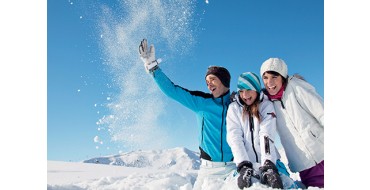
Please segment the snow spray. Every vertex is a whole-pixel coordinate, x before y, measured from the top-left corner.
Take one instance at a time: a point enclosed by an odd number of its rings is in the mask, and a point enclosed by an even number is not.
[[[106,59],[105,63],[115,84],[118,88],[117,95],[111,98],[107,106],[110,113],[99,120],[98,125],[105,126],[108,130],[112,141],[116,142],[123,146],[126,150],[147,149],[154,149],[161,148],[166,143],[171,132],[162,127],[158,120],[159,116],[165,112],[165,101],[167,101],[149,74],[146,73],[141,59],[140,61],[138,50],[140,42],[143,38],[147,38],[149,44],[155,44],[156,55],[165,60],[169,56],[178,56],[182,53],[187,52],[194,41],[192,26],[192,22],[196,1],[194,0],[189,1],[177,0],[166,1],[162,0],[147,0],[143,1],[129,0],[119,1],[119,4],[115,7],[107,7],[103,6],[99,24],[102,50],[105,55]]]

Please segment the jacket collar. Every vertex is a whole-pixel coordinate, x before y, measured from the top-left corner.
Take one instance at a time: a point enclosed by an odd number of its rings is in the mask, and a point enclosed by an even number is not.
[[[229,104],[230,102],[230,90],[228,90],[228,91],[224,93],[224,94],[217,98],[212,97],[216,100],[221,101],[222,101],[224,105],[225,104]]]

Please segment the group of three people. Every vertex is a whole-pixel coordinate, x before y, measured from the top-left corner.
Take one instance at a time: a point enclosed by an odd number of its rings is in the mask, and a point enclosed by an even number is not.
[[[289,167],[292,172],[299,172],[301,182],[307,187],[324,187],[324,103],[322,98],[316,93],[315,89],[300,76],[294,75],[289,77],[286,63],[280,58],[270,58],[261,65],[260,73],[265,88],[262,89],[259,77],[254,72],[246,72],[239,75],[236,93],[230,93],[230,83],[231,77],[229,72],[226,68],[219,66],[210,66],[206,72],[205,80],[210,93],[198,91],[191,91],[175,84],[162,72],[155,57],[154,45],[149,46],[145,38],[139,45],[140,58],[143,60],[146,71],[151,74],[154,80],[163,93],[196,113],[199,133],[198,137],[201,163],[194,189],[201,189],[205,178],[226,178],[235,171],[237,171],[237,184],[239,188],[250,187],[255,180],[274,188],[291,188],[295,186],[284,184],[282,179],[284,175],[290,176],[280,159],[280,155],[275,145],[276,130],[279,134],[281,143],[285,151]]]

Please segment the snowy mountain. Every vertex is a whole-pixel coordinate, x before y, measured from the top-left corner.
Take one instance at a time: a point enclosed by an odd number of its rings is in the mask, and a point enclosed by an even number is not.
[[[142,168],[161,169],[169,169],[186,170],[199,169],[200,164],[199,153],[190,150],[182,147],[178,147],[178,148],[159,150],[142,151],[142,150],[125,153],[112,156],[108,156],[92,158],[82,162],[87,163],[104,164],[121,166]]]

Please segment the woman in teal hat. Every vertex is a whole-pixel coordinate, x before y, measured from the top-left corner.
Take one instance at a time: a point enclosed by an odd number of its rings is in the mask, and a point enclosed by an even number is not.
[[[227,141],[231,148],[234,156],[234,161],[237,166],[238,177],[237,182],[239,188],[250,187],[253,182],[260,182],[270,187],[279,189],[295,187],[293,181],[289,178],[283,181],[276,165],[286,167],[278,160],[280,156],[275,146],[276,126],[276,120],[274,107],[271,101],[268,100],[267,96],[261,93],[261,85],[259,77],[255,73],[249,72],[245,72],[238,77],[237,91],[228,109],[226,122],[227,124]]]

